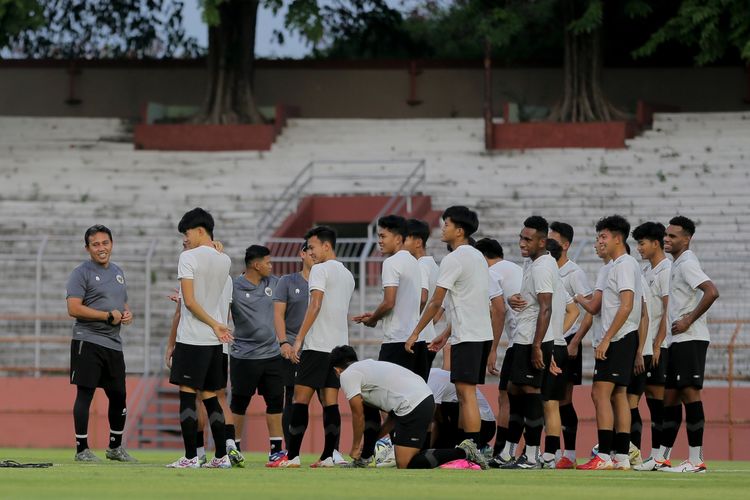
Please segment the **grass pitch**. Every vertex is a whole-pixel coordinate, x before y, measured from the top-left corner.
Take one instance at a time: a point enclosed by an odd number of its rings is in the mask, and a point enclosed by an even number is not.
[[[0,468],[0,499],[71,498],[187,499],[192,498],[279,498],[292,499],[323,498],[362,498],[501,499],[505,498],[555,500],[562,499],[677,498],[681,500],[715,498],[743,498],[750,486],[750,462],[708,462],[709,472],[703,475],[603,471],[595,472],[559,470],[527,471],[396,470],[392,469],[311,469],[305,466],[313,461],[314,456],[303,456],[303,468],[290,470],[268,469],[263,466],[266,456],[261,454],[246,454],[246,468],[227,470],[170,470],[163,466],[179,457],[179,452],[147,451],[134,450],[132,454],[140,464],[125,464],[106,462],[102,464],[76,464],[71,450],[0,449],[0,460],[12,459],[21,462],[53,462],[54,466],[47,469],[20,469]],[[104,451],[96,450],[98,456],[104,460]]]

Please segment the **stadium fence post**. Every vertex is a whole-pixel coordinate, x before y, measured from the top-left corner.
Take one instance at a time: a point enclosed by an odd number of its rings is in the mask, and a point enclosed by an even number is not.
[[[151,326],[151,283],[152,261],[154,252],[157,245],[157,240],[152,238],[146,255],[145,270],[145,287],[144,310],[144,357],[143,372],[144,376],[150,373],[150,349]]]
[[[41,374],[40,368],[41,360],[41,351],[40,347],[41,337],[41,291],[42,269],[42,259],[49,240],[49,235],[44,235],[38,249],[36,257],[35,293],[35,317],[34,321],[35,343],[34,359],[35,377],[39,378]]]

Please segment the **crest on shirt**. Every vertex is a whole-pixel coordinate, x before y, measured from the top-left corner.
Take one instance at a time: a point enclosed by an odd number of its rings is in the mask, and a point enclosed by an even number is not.
[[[124,277],[122,275],[118,274],[117,276],[116,274],[116,279],[119,284],[124,284]]]
[[[272,296],[272,289],[270,287],[266,287],[264,291],[267,296],[270,297]]]
[[[100,281],[100,277],[99,276],[95,276],[95,280],[98,281]]]
[[[300,289],[298,288],[296,289],[295,290],[295,294],[299,294],[300,293]]]

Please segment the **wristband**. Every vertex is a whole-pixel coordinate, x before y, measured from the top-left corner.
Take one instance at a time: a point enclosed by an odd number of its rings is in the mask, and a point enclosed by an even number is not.
[[[287,340],[282,340],[284,341],[279,342],[279,346],[281,346],[285,344],[290,345],[291,347],[291,343]]]
[[[109,310],[106,322],[109,325],[113,325],[114,320],[114,316],[112,312],[110,311]]]

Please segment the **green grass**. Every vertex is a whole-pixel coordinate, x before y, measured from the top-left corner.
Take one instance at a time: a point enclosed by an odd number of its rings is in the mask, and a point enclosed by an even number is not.
[[[680,500],[695,499],[744,497],[750,484],[750,462],[709,462],[709,473],[702,475],[668,475],[663,473],[556,471],[474,471],[434,470],[418,471],[387,469],[310,469],[306,467],[292,470],[266,469],[263,465],[265,458],[262,454],[248,455],[246,469],[218,470],[168,470],[163,465],[178,458],[179,453],[158,451],[133,451],[133,455],[140,460],[139,464],[106,463],[97,465],[73,463],[71,450],[0,449],[0,460],[11,459],[21,462],[54,462],[54,467],[46,469],[0,469],[0,499],[56,498],[134,498],[180,499],[283,498],[287,500],[314,498],[446,498],[466,500],[516,498],[558,499],[676,498]],[[313,456],[304,456],[303,463],[311,464]],[[103,451],[96,451],[99,457],[104,458]]]

